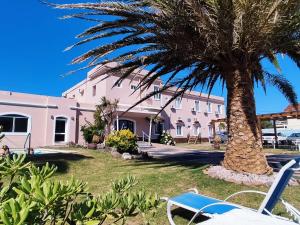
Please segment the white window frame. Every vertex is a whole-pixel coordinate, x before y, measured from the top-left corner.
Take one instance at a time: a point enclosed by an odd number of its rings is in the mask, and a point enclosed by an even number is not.
[[[95,85],[93,85],[92,90],[92,95],[94,98],[97,94],[97,86]]]
[[[181,97],[177,97],[175,100],[175,109],[182,109],[182,98]],[[180,105],[177,105],[178,104]]]
[[[183,125],[181,124],[176,124],[176,136],[178,136],[182,137],[183,135]],[[178,131],[178,127],[180,127],[180,131],[181,131],[179,135]]]
[[[207,113],[212,113],[212,103],[211,102],[207,102]]]
[[[201,126],[197,125],[194,124],[193,127],[193,134],[194,136],[198,136],[200,134],[200,130]]]
[[[53,134],[53,144],[55,145],[64,144],[69,142],[69,126],[70,118],[66,116],[62,115],[58,115],[54,117]],[[56,122],[57,118],[62,118],[66,121],[65,126],[65,133],[56,133]],[[62,142],[56,142],[55,139],[55,135],[57,134],[64,134],[65,136],[65,140]]]
[[[24,116],[22,117],[27,117],[28,120],[27,125],[27,132],[3,132],[1,133],[7,136],[13,135],[14,136],[20,136],[29,135],[27,134],[31,133],[31,116],[29,116],[29,115],[17,112],[4,112],[6,113],[1,113],[0,116],[4,116],[13,114],[15,115]],[[14,123],[13,125],[13,131],[14,129]]]
[[[200,101],[199,100],[195,100],[194,103],[194,108],[196,112],[200,112],[201,111],[200,108]],[[197,109],[196,105],[197,107],[197,102],[198,104],[198,109]]]
[[[218,104],[217,106],[217,110],[218,114],[222,114],[223,109],[222,111],[222,105]]]
[[[157,93],[159,94],[155,94],[153,97],[154,100],[160,101],[161,99],[161,93]],[[153,88],[154,91],[156,91],[160,90],[160,86],[156,85],[154,85]],[[156,89],[158,90],[155,90]]]

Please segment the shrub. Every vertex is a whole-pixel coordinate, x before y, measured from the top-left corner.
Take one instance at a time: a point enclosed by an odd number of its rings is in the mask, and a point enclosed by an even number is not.
[[[106,137],[106,144],[107,146],[116,148],[118,152],[123,153],[125,152],[130,153],[136,153],[137,151],[137,137],[129,130],[122,130],[118,131],[114,131]]]
[[[172,134],[170,134],[165,131],[163,131],[161,136],[160,138],[160,142],[161,144],[172,145],[174,146],[176,143],[171,135]]]
[[[151,219],[152,215],[160,205],[159,196],[143,191],[133,191],[132,189],[137,183],[134,177],[129,176],[113,183],[110,191],[104,193],[100,196],[94,196],[88,192],[86,183],[73,179],[66,183],[51,178],[57,169],[55,166],[46,165],[42,167],[37,167],[31,163],[24,163],[25,155],[14,156],[11,160],[9,157],[0,160],[0,224],[11,225],[34,225],[55,224],[66,225],[93,224],[97,225],[106,224],[125,224],[127,219],[139,215],[143,215],[146,225]],[[1,183],[2,178],[5,183]],[[151,213],[150,217],[148,213]]]
[[[88,143],[92,143],[94,138],[95,141],[94,135],[95,136],[99,136],[99,137],[103,136],[104,132],[104,131],[100,126],[100,128],[95,125],[94,125],[88,124],[90,125],[85,125],[81,127],[81,132],[83,133],[83,137],[86,142]]]

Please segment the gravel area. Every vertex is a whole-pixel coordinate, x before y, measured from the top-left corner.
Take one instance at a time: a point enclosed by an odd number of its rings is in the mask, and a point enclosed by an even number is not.
[[[215,178],[238,184],[250,185],[251,186],[255,185],[256,186],[260,185],[267,186],[271,186],[277,174],[278,173],[274,173],[271,175],[258,175],[246,173],[240,173],[233,171],[227,169],[222,166],[212,166],[203,171],[205,172],[204,173],[214,178]],[[295,186],[299,185],[299,180],[298,180],[292,178],[289,183],[289,185]]]

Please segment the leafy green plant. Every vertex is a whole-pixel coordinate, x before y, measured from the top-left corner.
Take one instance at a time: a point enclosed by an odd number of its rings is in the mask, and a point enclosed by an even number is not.
[[[116,148],[118,152],[123,153],[125,152],[130,153],[136,153],[137,151],[137,137],[128,129],[126,130],[114,131],[109,135],[107,136],[106,141],[106,145],[110,147],[114,147]]]
[[[160,138],[160,142],[161,144],[172,145],[174,146],[176,143],[172,136],[170,136],[172,135],[166,132],[167,131],[162,131],[161,137]]]
[[[50,166],[48,163],[42,167],[37,167],[32,162],[25,163],[25,155],[14,155],[13,158],[6,157],[0,160],[0,182],[2,178],[4,183],[0,183],[0,224],[9,225],[22,225],[67,224],[72,225],[87,224],[94,225],[109,224],[126,224],[130,217],[134,217],[140,215],[144,217],[145,224],[149,224],[147,217],[148,213],[155,213],[160,204],[159,197],[155,194],[151,194],[144,191],[133,191],[133,187],[136,186],[137,182],[134,177],[129,176],[113,183],[111,190],[99,196],[94,196],[87,191],[87,183],[73,179],[65,183],[61,181],[50,179],[57,170],[56,166]]]
[[[87,125],[85,125],[81,127],[81,131],[83,135],[84,140],[88,143],[92,143],[94,138],[94,136],[97,136],[101,137],[102,136],[104,132],[104,128],[103,127],[99,127],[95,125],[89,124]]]

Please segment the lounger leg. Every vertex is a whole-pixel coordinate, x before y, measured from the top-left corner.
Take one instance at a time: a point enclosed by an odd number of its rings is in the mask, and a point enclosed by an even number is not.
[[[168,201],[167,206],[167,214],[170,225],[176,225],[173,220],[171,212],[171,208],[173,204],[172,203]]]
[[[188,224],[189,225],[192,223],[201,212],[199,212],[195,213],[195,214],[192,218]]]

